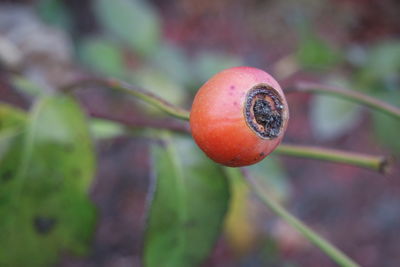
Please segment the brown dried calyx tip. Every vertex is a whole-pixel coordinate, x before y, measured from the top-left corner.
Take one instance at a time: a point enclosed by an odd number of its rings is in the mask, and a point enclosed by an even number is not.
[[[379,165],[379,172],[383,174],[391,174],[393,170],[393,165],[395,161],[395,158],[392,156],[385,156],[387,157],[382,157],[382,158]]]
[[[269,86],[261,84],[252,88],[247,95],[245,106],[245,115],[248,126],[259,136],[264,139],[273,139],[279,136],[283,125],[283,116],[284,106],[281,99],[276,90]]]

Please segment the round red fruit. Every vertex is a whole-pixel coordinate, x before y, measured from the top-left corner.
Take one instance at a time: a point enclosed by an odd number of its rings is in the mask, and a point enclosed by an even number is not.
[[[282,139],[287,126],[289,115],[288,105],[282,90],[277,81],[265,71],[250,67],[234,67],[220,72],[207,81],[199,90],[194,99],[190,116],[191,133],[195,141],[208,157],[219,163],[227,166],[236,167],[250,165],[262,160],[278,146]]]

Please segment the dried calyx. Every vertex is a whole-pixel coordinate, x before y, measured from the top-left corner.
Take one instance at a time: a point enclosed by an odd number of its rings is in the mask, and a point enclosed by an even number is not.
[[[259,136],[264,139],[273,139],[279,136],[283,125],[283,119],[284,106],[278,92],[273,88],[264,84],[260,84],[252,88],[248,93],[246,97],[245,110],[245,116],[248,126]]]

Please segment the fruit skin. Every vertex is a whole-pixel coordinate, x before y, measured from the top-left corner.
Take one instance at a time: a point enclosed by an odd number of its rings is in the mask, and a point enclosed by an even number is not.
[[[216,162],[227,166],[236,167],[250,165],[262,160],[278,146],[282,139],[287,126],[289,115],[287,102],[280,86],[274,78],[262,70],[255,68],[242,66],[224,70],[218,73],[206,82],[199,90],[194,99],[190,116],[190,124],[192,136],[197,144],[205,153],[209,157]],[[282,124],[279,135],[275,138],[263,138],[259,136],[248,126],[244,112],[247,92],[255,86],[261,84],[272,87],[279,96],[283,106]]]

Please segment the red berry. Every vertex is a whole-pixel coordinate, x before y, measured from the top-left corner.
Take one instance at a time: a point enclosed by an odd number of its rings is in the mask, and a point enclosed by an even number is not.
[[[190,116],[190,124],[192,135],[195,141],[208,157],[221,164],[233,167],[251,165],[261,160],[273,151],[281,141],[287,126],[289,115],[288,106],[282,89],[274,78],[262,70],[250,67],[234,67],[217,73],[200,88],[194,99]]]

